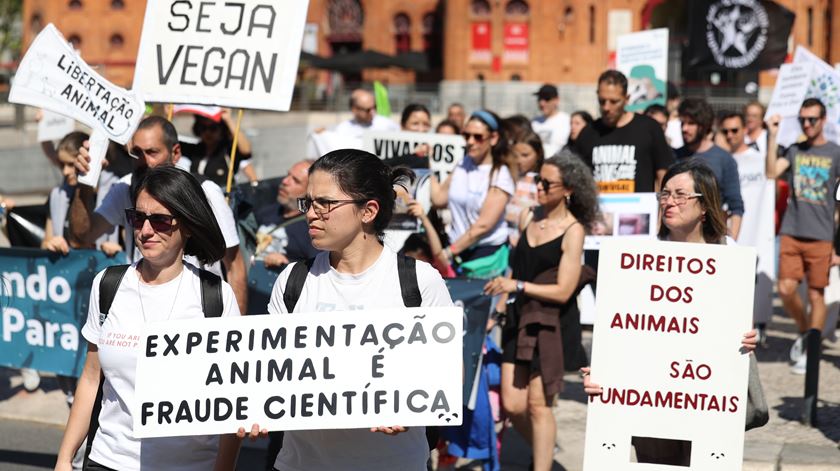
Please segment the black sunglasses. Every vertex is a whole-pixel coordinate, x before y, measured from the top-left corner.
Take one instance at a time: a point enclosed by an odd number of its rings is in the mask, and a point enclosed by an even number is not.
[[[818,117],[803,117],[799,116],[798,120],[801,126],[804,126],[806,122],[811,126],[813,126],[822,118]]]
[[[721,130],[720,130],[724,135],[735,134],[739,132],[740,130],[740,128],[721,128]]]
[[[555,185],[561,185],[564,183],[561,181],[553,181],[545,179],[539,176],[534,179],[536,185],[541,186],[544,192],[548,193],[551,187]]]
[[[126,217],[130,226],[137,230],[141,230],[147,220],[148,220],[152,228],[155,232],[167,232],[171,231],[174,224],[174,216],[165,214],[146,214],[133,208],[130,208],[125,210]]]
[[[465,132],[461,133],[465,141],[470,141],[468,140],[472,137],[475,141],[475,142],[480,144],[481,143],[489,137],[482,134],[477,134]]]

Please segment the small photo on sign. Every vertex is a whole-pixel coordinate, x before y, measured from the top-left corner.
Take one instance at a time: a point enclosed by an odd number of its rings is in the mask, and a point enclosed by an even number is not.
[[[618,216],[618,235],[639,235],[648,234],[650,229],[650,214],[638,213],[636,214],[622,214]]]
[[[598,218],[593,222],[591,230],[591,235],[602,236],[612,236],[614,231],[614,213],[608,212],[601,212]]]

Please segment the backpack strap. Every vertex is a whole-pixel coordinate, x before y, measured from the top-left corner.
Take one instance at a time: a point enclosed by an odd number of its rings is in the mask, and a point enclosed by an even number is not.
[[[305,283],[307,275],[315,261],[314,257],[302,262],[298,262],[294,264],[286,283],[283,296],[283,301],[288,313],[292,313],[302,292],[303,287]]]
[[[108,267],[100,280],[99,287],[99,313],[100,311],[99,322],[100,326],[104,324],[109,312],[119,286],[130,265],[125,264],[123,265],[116,265]]]
[[[405,307],[420,307],[422,302],[422,298],[417,279],[416,260],[410,257],[398,254],[397,261],[398,272],[402,298]]]
[[[204,269],[200,269],[199,274],[201,289],[202,308],[205,318],[221,317],[223,310],[223,304],[221,284],[221,278],[217,275]]]

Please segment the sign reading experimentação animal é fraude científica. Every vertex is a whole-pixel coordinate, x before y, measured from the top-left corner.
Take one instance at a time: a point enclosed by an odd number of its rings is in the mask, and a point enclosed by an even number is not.
[[[10,102],[39,107],[70,117],[105,135],[109,139],[124,145],[130,139],[143,116],[145,104],[132,92],[110,83],[83,61],[53,25],[49,24],[38,34],[22,60],[13,80],[9,98]]]
[[[295,83],[308,4],[307,0],[277,2],[270,0],[242,0],[235,2],[200,2],[161,0],[148,0],[135,72],[134,89],[150,102],[208,104],[241,108],[288,111]]]
[[[721,245],[620,239],[603,241],[600,249],[592,357],[592,382],[603,387],[603,394],[589,398],[584,465],[584,471],[643,469],[659,469],[652,465],[630,464],[631,446],[642,441],[680,442],[690,453],[690,470],[740,470],[742,465],[749,357],[741,351],[741,338],[752,326],[756,257],[754,248]]]
[[[270,430],[361,428],[385,425],[459,425],[462,419],[462,357],[463,309],[454,307],[319,312],[167,322],[148,324],[140,342],[134,409],[134,431],[137,438],[228,433],[255,423]]]

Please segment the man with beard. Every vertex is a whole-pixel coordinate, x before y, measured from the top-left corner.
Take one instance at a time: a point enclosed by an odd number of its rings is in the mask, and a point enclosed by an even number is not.
[[[627,79],[621,72],[614,70],[607,70],[599,76],[597,92],[601,117],[583,130],[577,140],[582,159],[593,169],[593,176],[601,192],[612,193],[655,192],[659,191],[661,180],[667,169],[674,161],[673,153],[666,140],[660,125],[649,117],[626,111],[625,107],[629,100]]]
[[[705,100],[697,98],[687,98],[679,105],[679,112],[684,146],[676,150],[677,159],[693,157],[702,160],[714,173],[717,179],[722,202],[727,209],[729,215],[728,222],[730,235],[737,240],[740,230],[741,222],[744,211],[744,206],[741,194],[739,174],[736,161],[729,152],[714,144],[712,129],[714,121],[714,112],[712,108]]]
[[[136,159],[134,171],[113,184],[95,211],[89,211],[82,202],[85,198],[76,198],[70,208],[71,226],[77,239],[90,243],[103,234],[112,230],[114,226],[126,227],[129,235],[132,230],[126,218],[125,210],[132,207],[132,185],[140,182],[147,169],[163,165],[176,165],[181,156],[181,152],[176,129],[168,120],[157,116],[151,116],[142,120],[128,145],[129,154]],[[224,273],[218,263],[205,268],[225,278],[232,287],[241,313],[247,312],[247,273],[239,247],[239,238],[233,214],[220,187],[211,181],[205,180],[201,185],[225,239],[226,251],[223,259]],[[88,143],[80,149],[76,162],[77,171],[84,173],[89,171]],[[126,240],[126,262],[131,263],[140,257],[130,236]],[[197,267],[201,267],[200,263],[192,257],[184,258]],[[94,191],[89,187],[80,185],[81,191]]]
[[[254,211],[257,222],[260,226],[257,236],[257,252],[265,254],[263,260],[267,267],[278,267],[289,263],[308,259],[316,256],[318,252],[312,245],[308,230],[308,225],[305,215],[300,212],[297,205],[297,199],[305,196],[308,182],[308,170],[312,163],[312,160],[303,160],[294,164],[278,186],[277,202]]]

